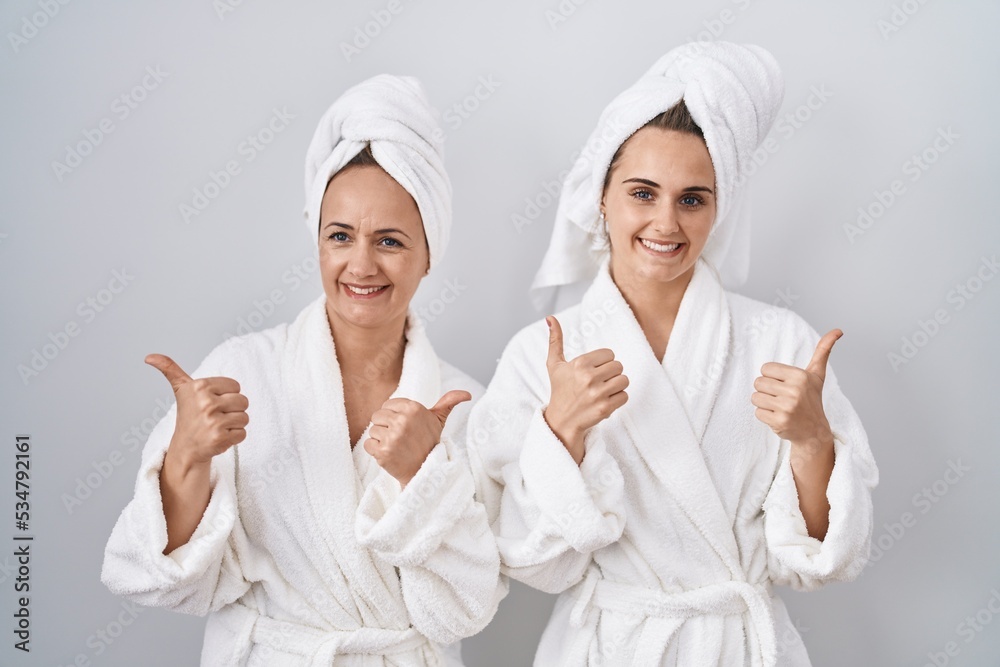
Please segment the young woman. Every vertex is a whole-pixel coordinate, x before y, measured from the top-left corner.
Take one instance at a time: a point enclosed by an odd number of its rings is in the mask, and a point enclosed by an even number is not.
[[[469,418],[469,450],[501,553],[502,571],[542,591],[561,594],[537,651],[535,665],[795,665],[810,665],[803,643],[772,583],[808,591],[828,581],[856,578],[866,562],[872,526],[871,492],[878,475],[862,425],[827,362],[839,329],[821,337],[798,314],[727,291],[747,277],[747,214],[743,181],[754,152],[773,124],[784,92],[774,57],[759,47],[717,42],[682,46],[666,54],[639,81],[611,102],[564,185],[550,247],[533,286],[538,290],[563,288],[581,280],[590,282],[580,303],[520,330],[505,349],[493,380]]]
[[[308,152],[306,171],[306,223],[317,244],[324,292],[288,324],[230,339],[217,346],[190,376],[166,355],[151,355],[145,360],[164,374],[176,393],[176,404],[152,432],[145,447],[134,498],[122,512],[106,548],[101,580],[115,593],[140,603],[209,617],[201,659],[204,666],[361,665],[461,665],[457,642],[487,625],[507,589],[483,506],[474,500],[474,485],[463,446],[469,399],[483,390],[475,381],[437,357],[410,302],[423,276],[443,257],[451,219],[451,187],[442,163],[442,135],[416,78],[379,75],[348,90],[323,116]]]

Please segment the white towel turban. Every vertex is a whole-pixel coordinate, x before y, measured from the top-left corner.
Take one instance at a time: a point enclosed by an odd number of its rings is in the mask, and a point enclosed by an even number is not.
[[[757,45],[717,42],[693,42],[673,49],[660,58],[636,83],[616,97],[601,114],[599,122],[563,184],[550,244],[530,290],[537,309],[550,305],[562,287],[592,281],[602,260],[601,241],[606,237],[599,210],[604,180],[614,153],[638,129],[683,98],[695,122],[702,130],[715,172],[717,210],[710,236],[701,256],[716,268],[726,289],[745,283],[749,267],[749,203],[744,182],[755,151],[771,129],[783,99],[783,80],[777,62],[769,52]]]
[[[452,215],[452,187],[443,163],[443,133],[429,104],[421,84],[415,77],[380,74],[349,88],[333,103],[320,120],[306,155],[305,178],[306,203],[305,210],[306,223],[312,237],[317,243],[322,199],[329,180],[368,144],[377,163],[413,197],[418,207],[428,245],[431,267],[441,260],[448,242]]]

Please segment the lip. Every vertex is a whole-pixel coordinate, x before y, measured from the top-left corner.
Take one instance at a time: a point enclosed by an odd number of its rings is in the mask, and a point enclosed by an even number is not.
[[[680,243],[679,247],[673,251],[669,252],[662,252],[654,250],[648,247],[641,241],[645,240],[638,236],[637,243],[641,249],[651,256],[661,258],[672,258],[677,256],[685,250],[687,243],[681,242],[673,242],[676,243]],[[663,243],[650,239],[644,239],[654,243],[661,245],[668,245],[667,243]]]
[[[378,298],[388,293],[392,285],[365,285],[341,283],[343,293],[348,297],[355,300],[370,300]],[[383,288],[369,294],[359,294],[352,291],[349,287],[364,289],[374,287],[381,287]]]

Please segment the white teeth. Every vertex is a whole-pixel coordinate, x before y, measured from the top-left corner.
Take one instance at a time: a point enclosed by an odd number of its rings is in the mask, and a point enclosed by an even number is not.
[[[658,252],[671,252],[677,249],[681,244],[677,243],[666,245],[661,245],[645,239],[640,239],[644,246]]]
[[[384,286],[380,287],[362,288],[358,288],[350,285],[346,285],[351,292],[361,295],[365,295],[373,293],[382,289],[384,289]]]

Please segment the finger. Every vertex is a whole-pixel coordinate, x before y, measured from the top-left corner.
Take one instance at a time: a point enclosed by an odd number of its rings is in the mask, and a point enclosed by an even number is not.
[[[550,330],[548,354],[546,364],[550,368],[557,363],[566,361],[564,354],[563,341],[563,335],[560,323],[553,315],[545,318]]]
[[[598,366],[594,377],[600,381],[606,381],[622,374],[624,369],[620,361],[612,359],[611,361]]]
[[[789,365],[776,362],[768,362],[763,364],[760,370],[761,376],[774,379],[780,381],[786,381],[794,379],[796,375],[801,373],[802,369]]]
[[[387,439],[389,435],[389,428],[386,426],[376,424],[372,424],[368,430],[369,437],[377,442],[381,442]]]
[[[767,426],[772,427],[775,423],[775,414],[773,411],[758,407],[755,411],[754,414],[756,418]]]
[[[756,392],[751,395],[750,400],[753,406],[773,412],[783,409],[784,403],[782,400],[772,395]]]
[[[372,425],[376,425],[384,427],[388,427],[397,414],[396,412],[383,408],[375,411],[372,415],[370,420]]]
[[[410,399],[399,397],[387,399],[382,405],[381,409],[393,412],[401,413],[411,409],[419,403]]]
[[[583,354],[576,358],[575,361],[595,368],[601,366],[614,360],[615,356],[613,351],[607,348],[600,348]]]
[[[222,396],[233,394],[239,394],[241,390],[240,384],[235,380],[228,377],[218,376],[212,377],[200,378],[194,381],[199,383],[213,393],[217,395]]]
[[[439,418],[443,425],[454,407],[460,403],[471,400],[472,396],[468,391],[460,390],[450,390],[444,394],[430,410],[433,413]]]
[[[623,406],[628,400],[628,394],[624,391],[620,391],[610,396],[608,400],[613,412]]]
[[[229,445],[235,445],[244,441],[247,435],[246,429],[241,428],[229,429],[227,441]]]
[[[243,412],[248,409],[249,403],[245,395],[238,393],[227,393],[217,398],[217,403],[220,411],[224,413],[239,412]]]
[[[753,386],[758,392],[774,396],[787,395],[792,391],[788,384],[784,381],[764,376],[760,376],[754,381]]]
[[[192,381],[192,379],[181,367],[168,356],[154,353],[146,356],[144,360],[146,364],[151,365],[162,373],[171,385],[175,393],[182,385]]]
[[[604,386],[604,390],[608,396],[609,396],[622,391],[629,386],[629,381],[626,375],[620,375],[614,377],[606,382]]]
[[[249,424],[249,417],[246,412],[229,412],[224,414],[221,418],[220,423],[225,427],[231,429],[243,428]]]
[[[818,375],[821,379],[825,380],[826,369],[829,357],[834,344],[844,333],[839,329],[833,329],[822,337],[818,343],[812,358],[807,366],[805,370]]]

